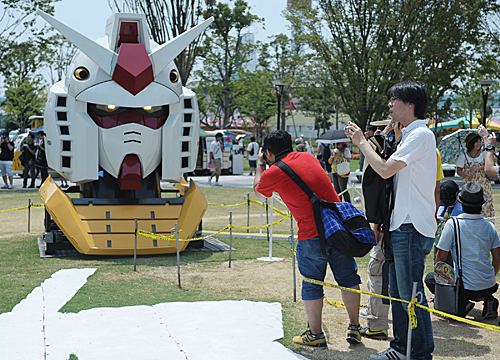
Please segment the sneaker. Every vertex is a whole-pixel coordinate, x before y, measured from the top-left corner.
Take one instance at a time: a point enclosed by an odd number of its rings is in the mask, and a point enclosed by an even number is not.
[[[22,188],[26,188],[27,186],[28,185],[23,185]]]
[[[482,319],[496,319],[498,316],[498,310],[499,302],[495,297],[491,296],[484,301],[482,316]]]
[[[209,176],[208,181],[208,183],[211,187],[211,184],[212,176]]]
[[[248,176],[253,176],[253,173],[249,173]]]
[[[350,343],[353,344],[357,344],[361,343],[361,335],[360,330],[361,332],[361,328],[360,324],[356,325],[349,324],[346,340]]]
[[[319,333],[315,335],[311,333],[310,329],[307,329],[302,335],[298,336],[294,336],[292,340],[293,342],[301,345],[305,345],[313,347],[327,347],[326,339],[323,332]]]
[[[404,355],[400,353],[392,348],[388,348],[388,349],[380,353],[370,355],[370,359],[379,360],[403,360],[407,359],[406,355]]]
[[[215,186],[220,186],[218,187],[222,186],[219,182],[215,182]]]
[[[366,318],[368,315],[368,309],[366,308],[362,308],[361,310],[360,308],[359,315],[361,317]]]
[[[364,337],[377,340],[387,340],[388,336],[388,331],[386,330],[380,330],[370,329],[369,327],[365,327],[360,332],[362,337]]]
[[[8,185],[5,185],[0,188],[2,189],[8,189]]]
[[[13,189],[13,185],[9,185],[8,188],[9,189]]]

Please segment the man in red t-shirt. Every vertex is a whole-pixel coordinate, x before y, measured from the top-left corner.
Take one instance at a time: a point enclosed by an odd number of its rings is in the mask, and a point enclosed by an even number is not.
[[[291,178],[276,166],[271,166],[266,171],[266,161],[271,165],[280,159],[294,170],[319,198],[331,202],[341,202],[332,185],[328,176],[314,156],[306,152],[293,152],[291,137],[288,132],[277,130],[269,134],[264,140],[264,149],[259,150],[259,159],[254,180],[254,191],[258,198],[271,197],[273,192],[278,192],[298,223],[298,229],[297,260],[300,273],[305,277],[322,281],[325,279],[327,264],[329,265],[337,282],[340,286],[359,290],[360,279],[357,273],[357,266],[354,258],[342,255],[338,253],[325,244],[327,255],[322,255],[311,202],[308,197]],[[327,343],[321,325],[323,302],[323,287],[303,281],[302,286],[302,298],[310,327],[302,335],[293,337],[294,343],[318,347],[326,347]],[[361,342],[359,316],[360,294],[342,290],[342,296],[350,321],[346,340],[351,343],[356,344]]]

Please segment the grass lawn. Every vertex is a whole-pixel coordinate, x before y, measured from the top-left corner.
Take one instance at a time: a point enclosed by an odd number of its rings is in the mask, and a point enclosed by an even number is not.
[[[135,305],[151,305],[164,302],[184,301],[235,300],[245,299],[255,301],[280,302],[283,309],[284,338],[279,342],[311,359],[352,359],[352,353],[344,338],[348,323],[344,309],[325,305],[324,325],[332,350],[321,351],[305,349],[292,343],[291,337],[305,331],[306,318],[300,298],[301,280],[297,270],[297,302],[293,302],[292,265],[292,255],[288,241],[273,241],[273,256],[285,258],[283,262],[262,262],[254,259],[268,255],[268,244],[266,240],[233,238],[232,268],[228,267],[228,252],[181,252],[181,272],[182,290],[177,287],[176,255],[138,256],[138,272],[133,272],[133,256],[104,257],[84,256],[40,259],[36,239],[43,233],[43,209],[34,208],[32,212],[31,233],[27,232],[27,210],[1,213],[0,231],[4,234],[0,238],[0,313],[8,312],[42,282],[59,269],[94,267],[99,269],[74,297],[59,311],[66,312],[75,312],[96,307],[115,307]],[[229,207],[209,206],[203,222],[203,229],[219,230],[228,224],[229,211],[233,211],[234,225],[247,225],[247,206]],[[235,204],[244,202],[250,188],[201,188],[209,203]],[[1,191],[0,196],[2,209],[26,206],[30,197],[35,202],[41,202],[36,191]],[[495,342],[496,332],[465,326],[466,331],[473,331],[464,335],[464,339],[474,338],[487,343],[483,347]],[[387,347],[387,343],[364,339],[365,346],[358,348],[360,358],[368,358],[369,354],[383,350]],[[360,275],[363,280],[362,290],[366,290],[366,274],[369,257],[357,259]],[[261,208],[251,205],[250,224],[254,226],[260,225]],[[290,234],[290,219],[275,227],[275,233]],[[328,299],[341,301],[340,291],[334,289],[324,289]],[[450,323],[446,320],[438,319],[444,330],[435,330],[435,337],[447,336],[445,325]],[[495,208],[500,209],[500,192],[494,192]],[[432,269],[432,258],[428,256],[426,273]],[[330,273],[327,278],[328,282],[335,283]],[[362,295],[362,303],[366,303],[367,297]],[[285,209],[281,204],[274,205],[281,209]],[[228,237],[219,239],[228,243]],[[250,198],[255,199],[254,195],[250,191]],[[281,216],[275,215],[277,221]]]

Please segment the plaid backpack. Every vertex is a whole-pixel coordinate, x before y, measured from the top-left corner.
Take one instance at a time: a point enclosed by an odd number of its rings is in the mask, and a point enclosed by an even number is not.
[[[375,235],[365,217],[363,212],[355,208],[351,203],[347,202],[334,203],[321,200],[293,170],[284,161],[278,161],[274,165],[278,166],[285,173],[306,193],[313,206],[313,211],[323,255],[326,255],[325,243],[328,243],[332,249],[341,254],[354,257],[362,257],[366,255],[376,243]]]

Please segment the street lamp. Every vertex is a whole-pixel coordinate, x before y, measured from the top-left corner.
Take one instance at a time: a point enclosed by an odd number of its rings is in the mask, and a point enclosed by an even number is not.
[[[279,130],[281,129],[280,125],[281,109],[281,102],[285,84],[284,84],[278,80],[273,80],[272,83],[275,86],[277,99],[278,104],[277,115],[277,129]]]
[[[482,125],[486,127],[486,121],[487,103],[489,92],[489,87],[495,83],[495,80],[479,80],[479,84],[481,85],[482,94],[483,98],[483,108],[482,121]],[[472,123],[472,118],[471,121]]]

